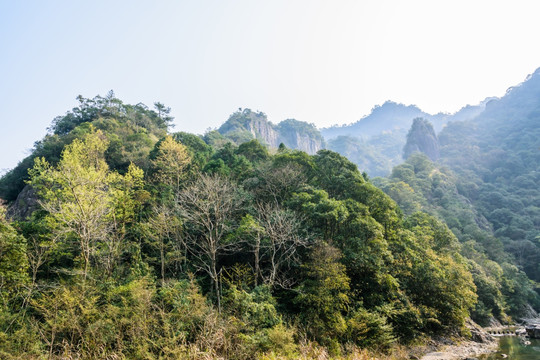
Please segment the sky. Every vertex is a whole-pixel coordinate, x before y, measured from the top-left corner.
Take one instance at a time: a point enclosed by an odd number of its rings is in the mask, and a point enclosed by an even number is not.
[[[102,0],[84,1],[36,0],[18,1],[0,0],[0,173],[11,168],[30,153],[34,143],[45,135],[52,120],[77,105],[76,96],[92,97],[112,91],[125,103],[150,105],[158,101],[170,106],[175,117],[175,130],[202,134],[209,128],[217,128],[239,107],[265,112],[273,123],[289,118],[310,122],[320,127],[355,122],[387,100],[416,105],[426,112],[454,112],[467,104],[477,104],[486,97],[503,95],[508,88],[521,82],[540,65],[540,23],[537,19],[540,8],[539,1],[421,0],[200,0],[184,1]]]

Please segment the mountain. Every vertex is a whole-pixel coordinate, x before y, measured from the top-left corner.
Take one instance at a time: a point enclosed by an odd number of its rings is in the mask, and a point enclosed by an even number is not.
[[[238,144],[254,139],[273,148],[278,148],[281,143],[290,148],[304,151],[310,154],[314,154],[325,146],[324,140],[321,134],[314,125],[293,119],[287,119],[275,125],[268,121],[266,114],[259,112],[254,112],[249,109],[243,109],[232,114],[229,118],[217,131],[220,134]]]
[[[405,105],[391,101],[387,101],[382,105],[374,107],[369,115],[365,116],[357,122],[348,125],[336,126],[321,129],[321,134],[328,140],[343,135],[368,138],[369,137],[402,129],[406,130],[410,128],[414,118],[423,118],[430,121],[433,125],[435,131],[439,131],[450,121],[461,121],[471,119],[478,115],[484,110],[487,103],[494,98],[489,98],[476,105],[467,105],[454,114],[439,113],[434,115],[426,113],[414,105]]]
[[[405,141],[404,140],[406,134],[406,130],[398,130],[382,134],[365,139],[352,136],[342,135],[327,141],[329,150],[335,151],[348,158],[360,168],[371,176],[384,176],[388,174],[392,168],[402,162],[402,152]]]
[[[341,135],[345,135],[366,138],[371,136],[378,135],[384,132],[389,132],[401,129],[409,129],[414,118],[420,117],[428,119],[434,118],[434,116],[424,112],[414,105],[405,105],[390,101],[386,101],[383,105],[374,107],[369,115],[365,116],[358,121],[349,125],[339,126],[335,126],[328,128],[322,129],[321,132],[326,139],[331,139]],[[437,115],[437,118],[442,117],[442,115]]]
[[[350,161],[331,150],[320,150],[314,155],[281,147],[273,153],[255,139],[236,145],[227,136],[239,139],[254,137],[308,147],[317,134],[311,125],[290,119],[273,126],[262,113],[239,112],[218,131],[199,136],[183,132],[168,133],[168,118],[163,105],[152,111],[141,104],[132,107],[111,96],[107,98],[82,99],[82,104],[54,121],[47,136],[37,144],[30,158],[0,180],[0,190],[23,188],[15,202],[14,220],[0,204],[0,297],[2,301],[0,321],[0,358],[27,358],[200,358],[202,353],[209,358],[248,359],[278,357],[297,359],[307,345],[314,354],[340,353],[349,358],[372,346],[382,352],[434,336],[466,334],[465,325],[477,295],[468,264],[459,252],[459,242],[446,225],[430,215],[418,213],[406,218],[396,204]],[[27,218],[29,200],[35,199],[36,210]],[[212,146],[204,141],[227,141],[221,146]],[[29,174],[26,183],[16,175]]]
[[[406,143],[406,136],[415,118],[423,118],[431,123],[435,132],[442,130],[449,121],[462,121],[474,118],[484,111],[486,104],[494,98],[488,98],[477,105],[467,105],[454,114],[448,114],[440,113],[433,115],[426,113],[414,105],[406,105],[388,101],[382,105],[374,107],[369,115],[352,124],[327,128],[320,130],[330,149],[348,157],[364,171],[374,176],[387,176],[391,171],[392,167],[399,165],[403,161],[402,150]]]
[[[506,251],[514,256],[520,268],[524,269],[530,277],[536,281],[540,281],[540,270],[537,265],[540,260],[540,191],[538,187],[540,180],[540,68],[523,83],[508,90],[505,96],[488,102],[484,112],[471,121],[450,123],[439,135],[441,157],[440,162],[448,166],[462,178],[461,188],[481,214],[492,224],[495,235],[502,240]]]
[[[405,151],[406,156],[413,152],[413,148],[424,154],[411,154],[405,163],[394,168],[389,178],[374,180],[378,185],[397,202],[407,215],[419,210],[425,211],[445,222],[463,245],[462,254],[471,261],[474,280],[479,298],[473,314],[474,320],[487,325],[493,317],[503,321],[506,313],[514,317],[529,316],[530,305],[538,309],[540,305],[538,282],[540,278],[540,192],[538,186],[540,179],[540,68],[531,75],[522,83],[509,89],[503,97],[485,99],[483,111],[473,117],[449,122],[438,134],[440,156],[433,162],[426,157],[426,145],[435,143],[434,133],[419,121],[413,124]],[[472,109],[464,109],[470,114]]]

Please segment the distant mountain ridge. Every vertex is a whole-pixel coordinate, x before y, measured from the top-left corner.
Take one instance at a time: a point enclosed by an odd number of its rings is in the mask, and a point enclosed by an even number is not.
[[[439,113],[434,115],[425,112],[414,105],[406,105],[387,100],[383,105],[374,107],[369,115],[352,124],[320,129],[330,149],[348,157],[364,171],[373,176],[387,176],[393,167],[403,162],[402,150],[406,143],[406,136],[415,118],[421,118],[430,122],[436,133],[440,131],[451,121],[464,121],[474,118],[482,113],[486,109],[486,104],[495,98],[488,98],[476,105],[467,105],[454,114]]]
[[[468,105],[453,114],[440,113],[433,115],[423,111],[415,105],[406,105],[387,100],[383,105],[378,105],[373,108],[370,114],[366,115],[356,122],[348,125],[336,126],[321,129],[322,135],[328,140],[341,135],[361,137],[366,138],[388,132],[403,129],[408,130],[412,124],[414,118],[423,118],[431,122],[436,132],[441,130],[449,121],[461,121],[473,118],[481,113],[485,109],[487,102],[495,98],[488,98],[477,105]]]

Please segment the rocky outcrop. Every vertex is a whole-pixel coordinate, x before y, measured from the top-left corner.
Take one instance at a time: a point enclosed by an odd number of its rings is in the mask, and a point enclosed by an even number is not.
[[[279,135],[270,122],[266,120],[266,116],[262,117],[254,117],[251,121],[247,123],[247,127],[253,136],[253,138],[259,139],[264,141],[265,143],[274,148],[278,147],[280,143],[279,139]]]
[[[8,208],[7,213],[7,218],[15,220],[24,220],[30,217],[31,214],[40,207],[37,197],[36,193],[33,188],[28,185],[27,184],[19,194],[16,199]]]
[[[493,336],[490,335],[478,325],[469,319],[466,323],[466,327],[470,330],[472,336],[470,341],[463,339],[456,343],[455,341],[448,339],[437,339],[428,353],[422,356],[420,360],[450,360],[475,359],[480,355],[493,352],[497,349],[498,343]]]
[[[280,139],[287,147],[304,151],[310,154],[314,154],[325,146],[324,141],[322,136],[315,126],[311,124],[293,119],[287,119],[278,124],[277,129],[279,133]]]
[[[436,161],[439,157],[439,143],[433,127],[430,122],[422,118],[415,118],[411,127],[407,135],[407,141],[403,151],[403,157],[405,160],[411,155],[416,152],[422,153],[429,157],[432,161]]]
[[[322,141],[318,141],[318,139],[314,139],[304,134],[295,133],[295,144],[294,148],[300,149],[310,154],[314,154],[322,148]]]
[[[282,143],[290,148],[304,151],[312,155],[324,147],[324,140],[318,129],[312,124],[292,119],[285,120],[277,125],[272,124],[264,113],[260,112],[254,112],[249,109],[244,109],[234,113],[229,118],[217,131],[223,135],[238,144],[252,139],[256,139],[272,148],[277,148]]]
[[[488,333],[487,331],[471,320],[469,319],[466,324],[466,326],[469,330],[471,334],[471,339],[473,342],[482,343],[491,343],[495,340],[493,336]]]

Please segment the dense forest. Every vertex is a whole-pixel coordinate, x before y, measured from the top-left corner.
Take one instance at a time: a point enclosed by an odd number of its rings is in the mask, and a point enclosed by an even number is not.
[[[0,180],[0,194],[10,205],[1,212],[0,305],[0,353],[3,358],[175,358],[221,357],[234,359],[315,357],[326,352],[335,356],[368,351],[387,352],[430,336],[467,334],[465,323],[478,299],[470,258],[462,256],[462,246],[444,222],[425,212],[405,212],[350,161],[335,152],[323,149],[313,155],[281,145],[273,151],[254,140],[239,144],[224,142],[219,146],[210,146],[203,137],[181,132],[169,133],[170,110],[157,102],[155,109],[122,103],[111,92],[107,97],[79,98],[80,105],[52,122],[48,136],[36,143],[33,153]]]
[[[149,106],[125,104],[111,93],[91,99],[78,97],[79,106],[54,119],[45,137],[36,143],[31,154],[0,179],[0,319],[0,358],[162,359],[195,358],[254,359],[409,357],[406,350],[435,338],[469,338],[469,318],[482,325],[504,324],[535,315],[540,308],[540,192],[539,118],[540,74],[537,70],[525,83],[509,90],[505,96],[450,115],[425,116],[418,108],[386,103],[396,117],[387,133],[376,120],[385,113],[383,107],[350,128],[374,129],[369,138],[338,134],[340,129],[330,128],[336,137],[325,140],[313,125],[292,119],[273,125],[263,113],[240,108],[219,128],[200,135],[172,131],[171,109],[160,103]],[[379,175],[394,167],[387,178],[370,178],[372,168]],[[408,132],[394,126],[412,123]]]

